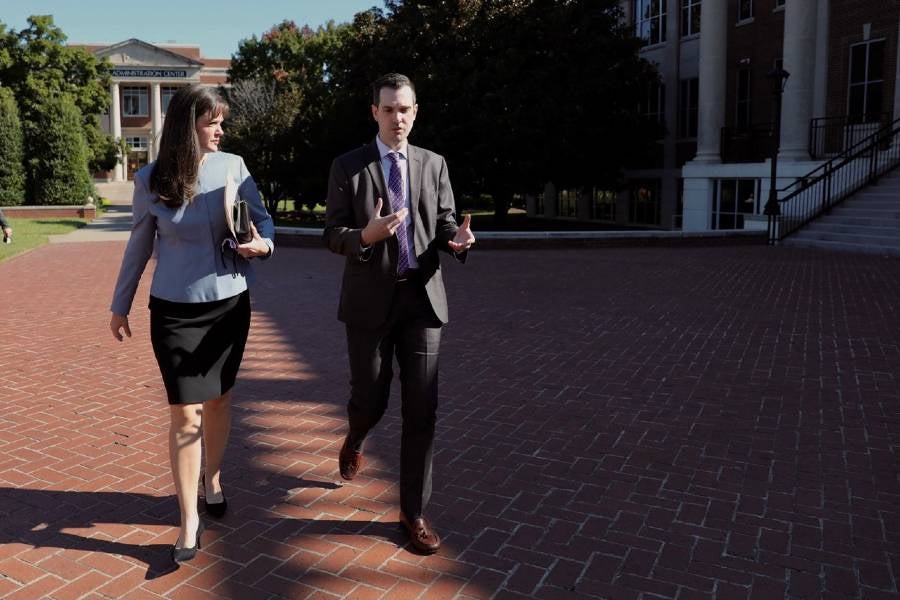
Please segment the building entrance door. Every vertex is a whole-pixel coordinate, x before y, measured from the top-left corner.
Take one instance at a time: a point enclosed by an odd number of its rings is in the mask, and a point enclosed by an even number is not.
[[[128,180],[133,180],[134,175],[137,171],[148,163],[148,150],[132,150],[128,153],[127,176]]]

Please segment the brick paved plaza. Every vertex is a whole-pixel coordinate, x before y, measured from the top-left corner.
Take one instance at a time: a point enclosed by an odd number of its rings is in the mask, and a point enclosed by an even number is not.
[[[446,543],[437,557],[413,555],[398,529],[399,399],[365,447],[369,462],[359,478],[342,486],[335,458],[342,440],[348,377],[343,329],[335,317],[342,259],[319,249],[282,248],[260,270],[249,346],[235,395],[235,416],[223,480],[232,510],[222,522],[211,521],[199,558],[172,572],[168,551],[176,536],[177,508],[166,455],[167,407],[148,338],[147,277],[138,294],[132,319],[134,338],[118,345],[107,330],[109,301],[124,242],[50,244],[0,264],[0,598],[468,598],[752,599],[817,598],[900,598],[900,259],[761,246],[475,251],[466,266],[444,263],[452,316],[444,335],[432,519]]]

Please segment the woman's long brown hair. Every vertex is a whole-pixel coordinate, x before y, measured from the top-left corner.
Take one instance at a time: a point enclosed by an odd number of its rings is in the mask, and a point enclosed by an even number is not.
[[[200,160],[203,154],[196,131],[196,120],[207,115],[212,117],[227,116],[228,106],[215,90],[197,85],[180,88],[173,96],[167,109],[159,147],[159,153],[150,176],[149,186],[151,191],[156,193],[160,201],[171,208],[177,208],[193,198],[198,176]]]

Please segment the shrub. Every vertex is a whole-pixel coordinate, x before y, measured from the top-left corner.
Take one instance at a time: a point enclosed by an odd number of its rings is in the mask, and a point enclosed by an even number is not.
[[[22,125],[20,121],[18,108],[12,92],[9,88],[0,87],[0,206],[10,206],[22,204],[25,199],[25,178]]]
[[[38,120],[26,139],[31,193],[29,199],[32,204],[51,204],[76,205],[84,204],[88,196],[94,196],[93,184],[88,168],[88,150],[81,124],[82,118],[79,110],[72,100],[65,95],[45,99]]]

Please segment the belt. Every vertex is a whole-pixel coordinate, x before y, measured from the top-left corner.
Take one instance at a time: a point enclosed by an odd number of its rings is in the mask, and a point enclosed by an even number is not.
[[[421,281],[421,275],[419,269],[408,269],[403,273],[397,276],[395,280],[396,283],[400,283]]]

